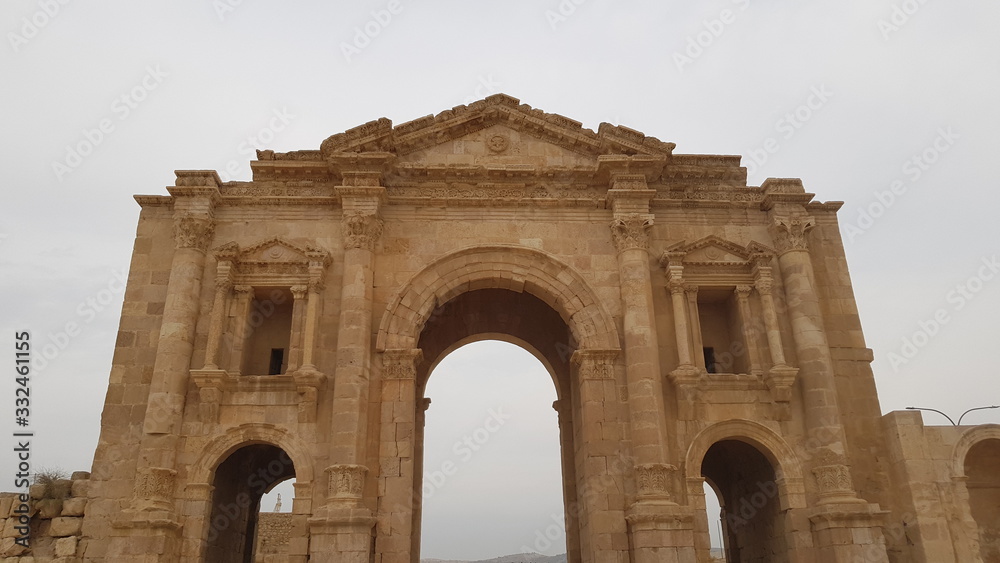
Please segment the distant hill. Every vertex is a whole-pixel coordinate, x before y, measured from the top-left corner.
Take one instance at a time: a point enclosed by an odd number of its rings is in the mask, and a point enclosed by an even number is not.
[[[431,559],[421,559],[421,563],[567,563],[566,554],[551,556],[547,556],[535,553],[522,553],[524,554],[508,555],[486,560],[453,560]]]

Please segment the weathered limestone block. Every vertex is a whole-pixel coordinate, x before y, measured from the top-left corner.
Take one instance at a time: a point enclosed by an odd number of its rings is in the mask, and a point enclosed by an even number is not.
[[[56,557],[72,557],[76,555],[79,538],[75,536],[65,537],[56,540],[54,546],[54,550]]]
[[[87,498],[75,497],[62,501],[62,509],[61,516],[83,516],[84,514],[87,503]]]
[[[54,537],[63,537],[80,535],[83,519],[78,517],[58,517],[52,519],[49,534]]]

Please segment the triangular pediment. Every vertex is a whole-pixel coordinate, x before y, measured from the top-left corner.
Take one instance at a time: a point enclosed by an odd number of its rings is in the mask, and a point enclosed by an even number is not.
[[[671,259],[680,259],[683,264],[711,264],[726,265],[745,264],[758,257],[774,255],[774,251],[763,244],[753,241],[749,245],[745,246],[729,241],[714,235],[711,235],[690,243],[682,241],[667,248],[664,255]]]
[[[669,156],[675,146],[626,127],[602,123],[597,132],[584,128],[580,122],[560,115],[543,112],[504,94],[497,94],[467,105],[460,106],[395,126],[385,117],[329,137],[322,143],[320,151],[325,158],[337,153],[381,152],[393,153],[402,160],[424,156],[453,154],[455,149],[473,151],[458,154],[483,158],[499,158],[518,155],[516,151],[547,150],[556,158],[570,158],[591,157],[591,161],[599,155],[636,155]],[[506,147],[500,138],[506,136]]]
[[[327,253],[306,247],[301,247],[287,241],[280,237],[270,237],[243,249],[235,242],[231,242],[216,248],[214,252],[217,258],[221,260],[228,260],[240,264],[251,263],[307,263],[312,259],[310,255],[318,252],[325,254]]]

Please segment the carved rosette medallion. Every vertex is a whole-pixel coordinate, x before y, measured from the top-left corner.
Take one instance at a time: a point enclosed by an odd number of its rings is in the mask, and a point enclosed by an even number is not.
[[[671,475],[677,469],[674,465],[655,463],[653,464],[640,464],[635,467],[639,496],[649,498],[657,498],[670,499],[670,489]]]
[[[341,499],[356,500],[362,497],[365,479],[368,469],[367,467],[360,465],[344,464],[332,465],[326,469],[329,477],[328,487],[328,499]]]
[[[489,137],[486,143],[488,149],[494,153],[501,153],[507,150],[509,146],[509,140],[503,135],[496,134]]]
[[[612,237],[618,252],[633,249],[648,249],[649,245],[648,231],[653,223],[652,215],[635,213],[617,217],[611,222]]]
[[[808,216],[791,216],[789,217],[775,217],[773,225],[775,234],[775,241],[778,251],[782,253],[793,250],[807,250],[807,244],[805,236],[807,232],[815,226],[815,218]]]
[[[383,230],[383,221],[375,214],[355,213],[344,216],[343,225],[343,232],[345,244],[345,248],[364,248],[369,250],[373,250],[376,242],[381,237]]]
[[[176,248],[180,249],[185,248],[191,248],[202,251],[206,251],[211,242],[214,232],[214,222],[211,218],[205,217],[197,217],[187,216],[174,219],[174,233]]]
[[[153,467],[144,469],[137,473],[133,494],[134,498],[138,501],[150,502],[156,505],[169,506],[173,498],[174,486],[176,471],[170,469]]]
[[[578,375],[581,380],[608,379],[614,379],[614,362],[620,352],[617,350],[608,350],[583,349],[575,351],[570,360],[578,367]]]
[[[854,496],[853,486],[849,468],[841,464],[835,464],[814,468],[812,471],[816,479],[819,495],[824,497],[839,496]]]
[[[416,365],[422,358],[422,350],[418,349],[391,349],[383,351],[383,366],[382,375],[384,379],[403,380],[411,380],[415,379],[416,371]]]

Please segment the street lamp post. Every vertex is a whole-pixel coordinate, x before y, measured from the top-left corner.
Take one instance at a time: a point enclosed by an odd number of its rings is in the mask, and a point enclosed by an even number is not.
[[[949,416],[945,413],[939,410],[931,408],[913,407],[912,406],[904,407],[908,410],[923,410],[935,412],[942,415],[950,421],[953,426],[960,426],[962,419],[967,414],[974,411],[988,409],[995,409],[1000,408],[1000,405],[993,405],[991,406],[986,406],[971,408],[962,413],[958,419],[957,423]]]

